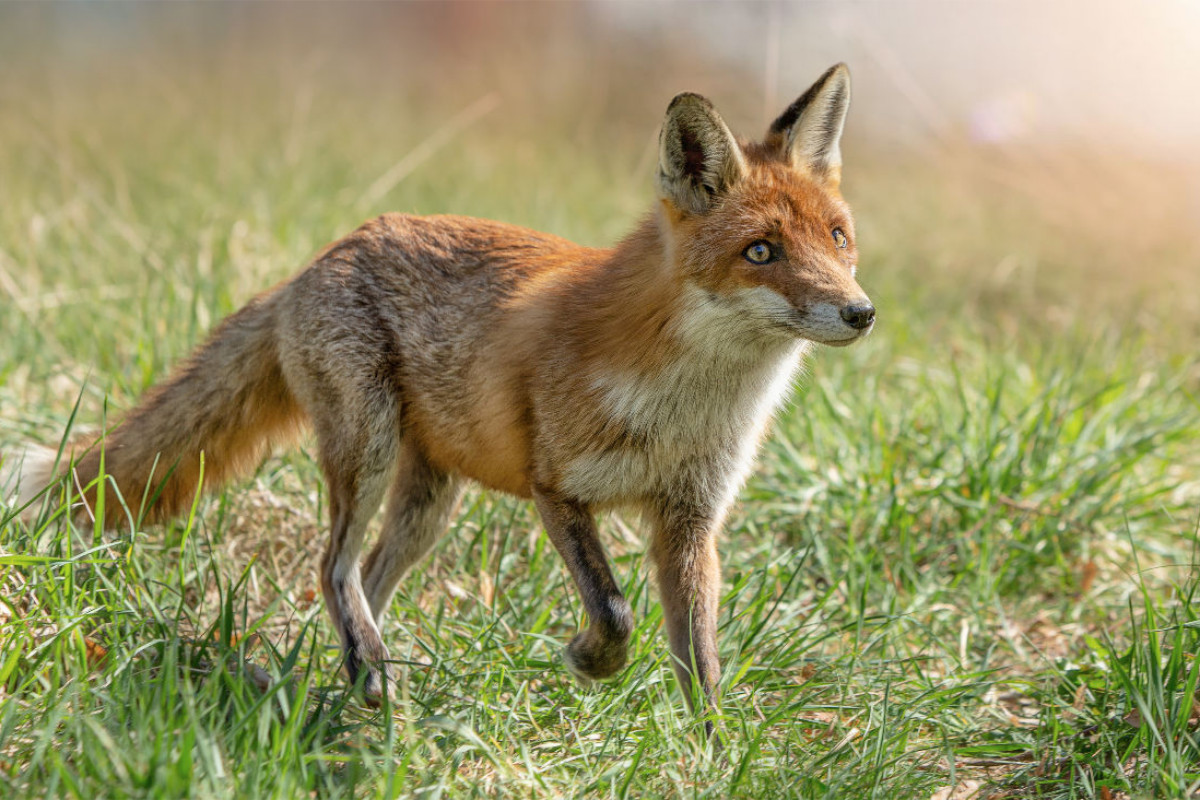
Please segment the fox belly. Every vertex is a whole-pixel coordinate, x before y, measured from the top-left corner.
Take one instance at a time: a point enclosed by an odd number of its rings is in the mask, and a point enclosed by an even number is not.
[[[526,499],[531,498],[530,469],[530,441],[519,403],[510,397],[493,396],[478,399],[474,405],[460,408],[453,418],[448,417],[445,408],[432,407],[420,400],[411,401],[408,419],[411,431],[432,463],[444,471],[461,475],[489,489],[505,492]]]

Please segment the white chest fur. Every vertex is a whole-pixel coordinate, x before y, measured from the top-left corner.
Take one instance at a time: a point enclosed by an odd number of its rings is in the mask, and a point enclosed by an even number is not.
[[[701,299],[695,313],[678,327],[678,341],[683,345],[678,357],[654,372],[605,372],[592,382],[602,398],[602,406],[612,424],[627,433],[621,445],[582,453],[570,462],[563,477],[563,489],[589,503],[619,503],[683,485],[721,507],[731,501],[750,470],[762,431],[787,395],[807,344],[798,340],[763,339],[756,330],[745,331],[745,308],[711,305]]]

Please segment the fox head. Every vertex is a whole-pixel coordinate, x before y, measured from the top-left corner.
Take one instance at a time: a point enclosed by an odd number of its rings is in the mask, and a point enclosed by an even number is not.
[[[841,161],[839,143],[850,99],[849,71],[840,63],[830,69],[772,123],[763,142],[739,144],[708,99],[689,92],[676,96],[669,106],[660,136],[658,188],[666,223],[668,257],[676,273],[694,289],[695,302],[724,328],[768,338],[792,337],[843,347],[866,335],[874,325],[875,309],[855,279],[857,256],[853,219],[839,192]]]

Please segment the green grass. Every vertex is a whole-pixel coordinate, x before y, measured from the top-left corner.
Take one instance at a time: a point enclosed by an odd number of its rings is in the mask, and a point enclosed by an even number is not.
[[[1200,610],[1197,593],[1200,406],[1191,321],[1170,311],[1197,283],[1157,291],[1140,283],[1137,309],[1094,285],[1102,238],[1066,247],[1022,200],[985,186],[964,206],[954,171],[886,159],[853,142],[847,149],[847,197],[859,210],[863,281],[881,311],[879,328],[862,347],[818,353],[769,442],[722,541],[723,754],[711,753],[671,674],[655,591],[634,519],[607,519],[606,540],[637,617],[629,666],[612,682],[584,691],[564,671],[559,653],[582,619],[570,579],[527,503],[472,493],[451,533],[404,583],[384,630],[401,675],[394,704],[371,712],[347,691],[314,574],[324,539],[324,499],[309,445],[268,461],[253,479],[201,504],[187,520],[106,534],[68,523],[56,493],[32,525],[0,507],[0,795],[15,797],[679,797],[928,798],[941,788],[977,780],[992,797],[1193,797],[1200,793]],[[0,120],[0,444],[59,441],[66,427],[118,416],[223,317],[258,290],[291,274],[322,245],[377,211],[456,212],[499,218],[598,244],[615,239],[652,201],[645,143],[658,118],[619,113],[616,99],[585,118],[528,99],[457,132],[380,198],[363,200],[368,186],[484,94],[448,80],[448,90],[392,97],[387,108],[328,82],[251,77],[235,89],[197,73],[122,72],[117,92],[79,72],[36,73]]]

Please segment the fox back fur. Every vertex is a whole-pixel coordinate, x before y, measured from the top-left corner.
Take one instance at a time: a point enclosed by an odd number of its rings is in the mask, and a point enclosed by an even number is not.
[[[598,538],[593,513],[616,506],[638,510],[647,522],[674,663],[687,697],[711,706],[718,681],[716,623],[719,583],[716,537],[768,425],[810,343],[847,345],[871,331],[875,311],[857,283],[854,223],[839,193],[841,132],[849,102],[849,74],[837,64],[775,121],[762,142],[737,141],[708,100],[684,93],[670,103],[660,137],[657,205],[630,235],[611,249],[594,249],[508,224],[454,216],[382,215],[327,248],[299,275],[259,296],[219,325],[203,345],[96,446],[78,448],[68,471],[93,509],[101,468],[132,508],[142,501],[149,518],[167,518],[189,507],[203,470],[203,489],[215,488],[255,467],[270,450],[311,426],[330,497],[331,533],[321,570],[324,599],[344,645],[346,670],[374,703],[386,692],[387,657],[379,626],[398,581],[447,528],[467,480],[534,501],[581,594],[590,623],[566,648],[566,665],[584,680],[609,677],[623,666],[633,621]],[[34,452],[10,458],[8,481],[19,468],[23,503],[54,478],[54,458]],[[360,565],[367,524],[386,496],[386,513],[377,541]],[[105,522],[116,526],[125,511],[110,501]]]

